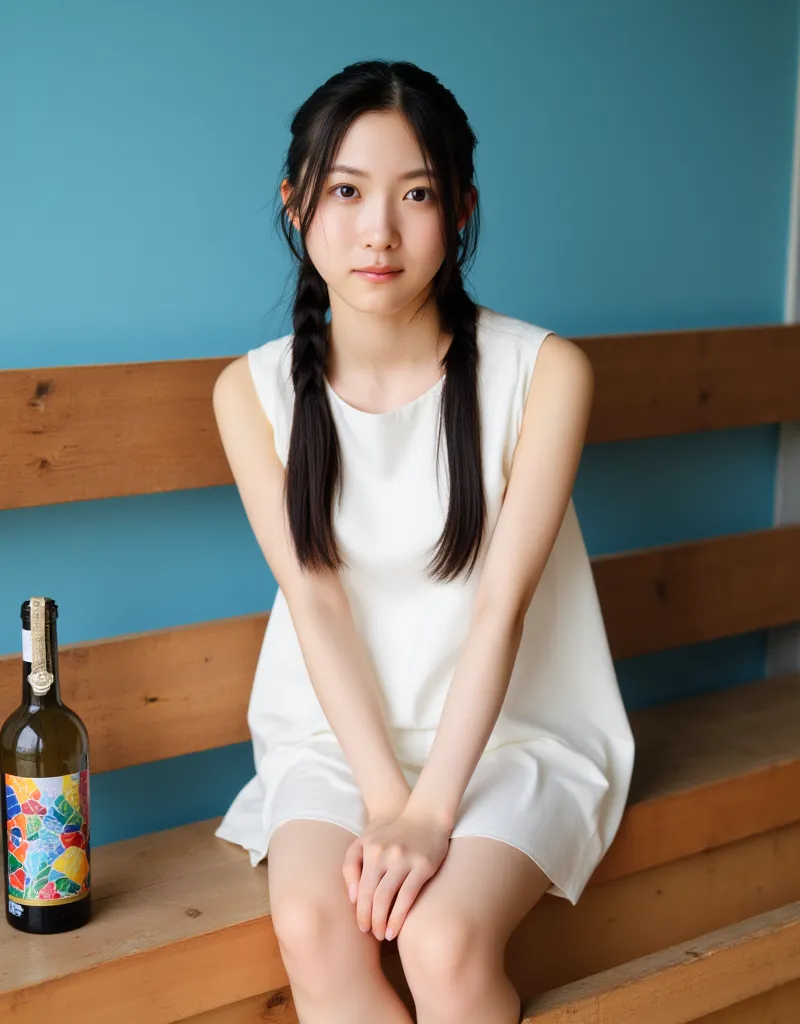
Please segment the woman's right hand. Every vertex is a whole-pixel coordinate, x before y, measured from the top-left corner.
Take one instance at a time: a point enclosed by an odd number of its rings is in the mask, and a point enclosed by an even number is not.
[[[438,870],[448,851],[451,830],[439,821],[423,815],[402,813],[393,818],[373,817],[364,833],[353,842],[346,852],[343,871],[351,900],[355,902],[359,927],[364,932],[372,931],[378,940],[394,938],[399,932],[407,914],[423,886]]]

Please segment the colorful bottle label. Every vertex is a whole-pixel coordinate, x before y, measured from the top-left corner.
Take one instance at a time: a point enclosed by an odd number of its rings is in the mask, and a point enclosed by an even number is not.
[[[89,769],[67,775],[43,778],[20,777],[8,774],[4,775],[7,812],[7,830],[9,905],[17,904],[40,907],[71,902],[84,898],[90,891],[89,796]]]

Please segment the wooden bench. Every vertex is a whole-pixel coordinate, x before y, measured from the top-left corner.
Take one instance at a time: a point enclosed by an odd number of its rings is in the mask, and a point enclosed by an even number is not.
[[[630,713],[638,752],[629,802],[617,838],[576,907],[547,895],[522,923],[509,944],[507,967],[525,1002],[525,1020],[536,1024],[645,1021],[649,1024],[797,1022],[800,1013],[800,674],[750,683]],[[83,1024],[157,1024],[188,1019],[205,1024],[297,1022],[269,913],[266,862],[252,869],[246,851],[213,837],[219,819],[213,819],[93,849],[94,918],[88,927],[63,935],[36,937],[0,928],[0,1018],[26,1024],[58,1009],[79,1010]],[[0,509],[227,484],[232,481],[216,432],[210,402],[212,384],[228,358],[0,371]],[[90,729],[93,774],[246,740],[246,704],[268,612],[62,647],[60,665],[65,692]],[[596,366],[597,390],[587,444],[800,419],[800,328],[779,326],[577,338]],[[789,526],[598,557],[592,561],[613,655],[623,658],[795,622],[800,618],[800,526]],[[0,709],[11,709],[19,700],[19,655],[0,658]],[[383,943],[383,967],[411,1008],[395,943]]]

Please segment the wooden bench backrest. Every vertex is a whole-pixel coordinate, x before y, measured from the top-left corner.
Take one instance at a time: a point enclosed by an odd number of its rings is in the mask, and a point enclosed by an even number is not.
[[[0,371],[0,510],[74,501],[232,484],[210,406],[213,381],[230,358],[205,359]],[[268,611],[242,616],[61,647],[61,676],[69,681],[72,706],[82,715],[92,737],[93,771],[105,771],[248,740],[246,708]],[[765,326],[575,338],[592,360],[598,384],[586,444],[772,423],[800,418],[800,326]],[[592,563],[613,657],[621,658],[776,626],[800,620],[800,594],[795,567],[800,563],[800,526],[787,526],[594,558]],[[0,657],[0,707],[11,708],[18,702],[20,655]]]

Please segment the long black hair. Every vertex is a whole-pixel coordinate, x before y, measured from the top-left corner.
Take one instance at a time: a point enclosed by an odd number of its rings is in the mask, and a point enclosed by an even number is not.
[[[286,471],[285,496],[289,522],[299,564],[307,570],[338,569],[346,564],[338,548],[333,527],[332,504],[341,487],[341,458],[338,438],[325,386],[329,344],[326,316],[330,304],[327,285],[307,255],[305,242],[323,187],[347,130],[360,115],[373,111],[396,111],[405,118],[423,154],[427,170],[437,182],[445,257],[434,278],[430,297],[437,305],[442,330],[454,337],[441,363],[444,371],[437,451],[441,447],[442,424],[446,434],[450,492],[447,517],[426,574],[442,582],[456,578],[466,566],[469,576],[478,557],[485,530],[486,508],[482,472],[476,328],[477,306],[465,291],[461,270],[474,256],[479,228],[477,191],[472,211],[461,231],[457,228],[468,191],[473,188],[475,135],[454,95],[432,74],[411,63],[372,60],[353,63],[318,87],[294,114],[290,127],[292,136],[282,174],[292,191],[279,213],[279,225],[299,265],[293,307],[292,372],[294,407]],[[298,222],[302,249],[295,248],[293,218]]]

